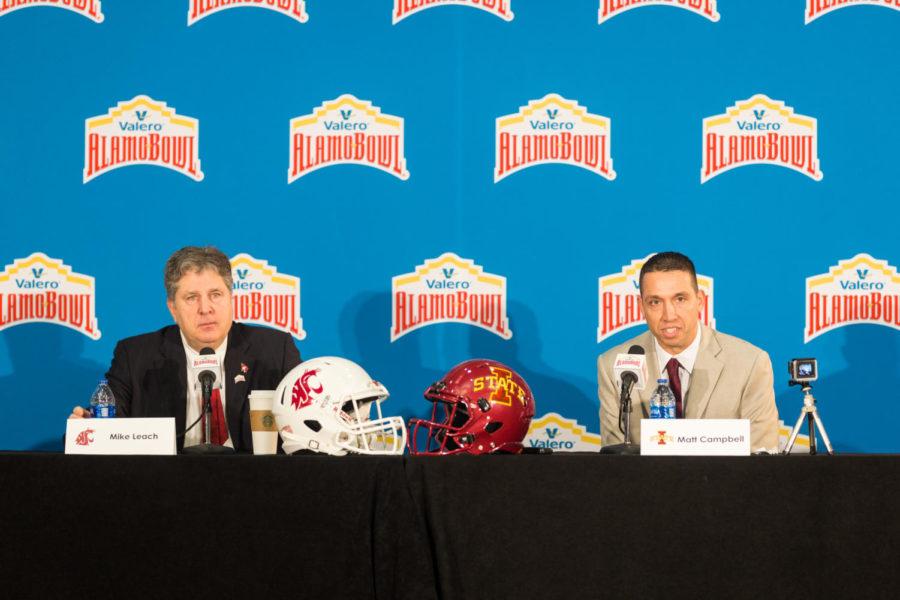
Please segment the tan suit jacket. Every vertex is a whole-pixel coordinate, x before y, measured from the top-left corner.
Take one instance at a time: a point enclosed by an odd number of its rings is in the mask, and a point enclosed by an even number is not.
[[[774,394],[772,365],[768,353],[738,338],[721,333],[700,324],[702,337],[685,400],[685,418],[749,419],[751,430],[751,451],[765,448],[773,453],[778,450],[778,417]],[[646,352],[649,378],[644,390],[632,392],[631,439],[633,443],[640,443],[640,419],[649,417],[649,401],[656,386],[658,363],[652,332],[647,332],[609,350],[598,358],[598,373],[602,443],[606,445],[624,442],[624,437],[619,428],[619,391],[615,383],[613,367],[617,353],[626,353],[632,345],[641,345]]]

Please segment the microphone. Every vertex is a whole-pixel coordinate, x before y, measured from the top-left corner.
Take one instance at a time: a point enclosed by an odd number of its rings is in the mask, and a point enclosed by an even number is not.
[[[212,348],[206,347],[200,351],[200,355],[192,359],[191,370],[195,373],[201,389],[203,404],[202,412],[206,414],[204,429],[206,442],[201,444],[184,448],[184,453],[197,454],[234,454],[234,449],[229,447],[216,445],[211,442],[211,431],[212,413],[211,398],[213,387],[222,368],[220,361]]]
[[[216,379],[216,373],[212,369],[218,371],[219,365],[219,361],[212,349],[208,347],[204,347],[200,352],[199,356],[193,359],[192,366],[195,370],[203,369],[197,376],[201,389],[203,404],[202,412],[206,414],[204,426],[204,433],[206,442],[211,444],[211,431],[212,411],[211,402],[212,386]]]
[[[194,358],[192,362],[192,368],[195,372],[199,370],[197,376],[201,389],[205,407],[209,402],[213,385],[217,378],[217,374],[221,368],[220,362],[213,349],[206,347],[200,351],[200,356]]]
[[[648,376],[644,349],[639,345],[632,345],[627,354],[617,354],[614,366],[614,371],[616,382],[620,384],[620,397],[630,397],[632,389],[643,390]]]
[[[632,345],[627,354],[617,354],[614,365],[614,374],[616,382],[620,385],[620,401],[619,428],[623,435],[624,443],[601,447],[601,454],[614,454],[635,455],[640,453],[640,445],[632,443],[630,437],[631,391],[635,388],[641,391],[644,387],[647,379],[645,351],[640,345]]]

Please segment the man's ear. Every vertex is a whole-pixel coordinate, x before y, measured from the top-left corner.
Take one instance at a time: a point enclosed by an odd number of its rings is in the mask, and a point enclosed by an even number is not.
[[[704,307],[706,307],[707,297],[705,293],[702,289],[698,289],[697,294],[699,303],[701,308],[701,313],[703,308]]]

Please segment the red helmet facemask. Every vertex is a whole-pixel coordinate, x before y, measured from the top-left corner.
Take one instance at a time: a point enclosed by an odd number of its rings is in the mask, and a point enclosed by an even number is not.
[[[452,369],[439,381],[431,385],[425,392],[424,397],[433,403],[430,420],[410,419],[408,442],[411,455],[421,455],[508,453],[520,453],[535,410],[533,396],[526,382],[513,370],[499,362],[485,359],[476,359],[463,362]],[[420,434],[425,437],[423,448],[417,447]]]

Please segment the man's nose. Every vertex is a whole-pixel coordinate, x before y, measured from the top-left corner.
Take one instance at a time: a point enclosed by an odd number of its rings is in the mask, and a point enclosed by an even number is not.
[[[213,305],[211,301],[207,298],[201,297],[199,304],[199,310],[201,314],[207,314],[213,311]]]
[[[663,302],[663,318],[666,320],[674,320],[676,316],[676,312],[675,308],[674,303],[668,302]]]

